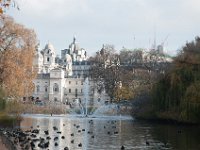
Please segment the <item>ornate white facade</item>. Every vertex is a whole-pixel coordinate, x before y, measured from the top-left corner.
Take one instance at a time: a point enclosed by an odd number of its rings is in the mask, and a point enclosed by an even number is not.
[[[84,90],[85,86],[84,82],[87,77],[89,80],[89,93],[87,93],[89,96],[89,102],[94,102],[101,97],[100,96],[95,88],[95,83],[90,80],[89,76],[90,62],[87,61],[87,53],[83,48],[79,48],[78,44],[76,43],[76,39],[74,38],[72,43],[70,44],[68,49],[61,50],[61,57],[56,56],[55,50],[52,44],[48,43],[40,52],[37,47],[34,62],[34,66],[38,73],[37,78],[33,81],[35,88],[35,90],[32,96],[36,99],[47,101],[55,102],[70,103],[78,99],[82,102],[84,99]]]

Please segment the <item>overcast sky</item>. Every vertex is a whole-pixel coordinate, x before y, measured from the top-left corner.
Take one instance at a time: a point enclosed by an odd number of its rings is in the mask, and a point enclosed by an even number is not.
[[[91,55],[102,47],[102,44],[113,44],[119,51],[122,47],[131,48],[147,48],[151,46],[156,35],[157,44],[164,42],[166,52],[174,55],[187,41],[193,40],[196,36],[200,34],[200,0],[17,0],[20,10],[14,9],[10,9],[7,13],[14,17],[16,21],[25,25],[26,27],[34,29],[40,42],[40,46],[42,49],[49,40],[53,44],[59,55],[60,55],[60,50],[67,48],[72,41],[74,34],[81,48],[85,48],[88,52]]]

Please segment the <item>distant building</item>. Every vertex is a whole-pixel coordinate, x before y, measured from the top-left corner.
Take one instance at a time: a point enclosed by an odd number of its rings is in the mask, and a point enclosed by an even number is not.
[[[33,81],[35,88],[33,95],[33,97],[41,100],[54,102],[71,103],[78,99],[82,103],[84,102],[85,94],[89,95],[89,103],[95,103],[100,96],[97,92],[96,88],[96,83],[93,82],[89,77],[90,62],[87,59],[87,53],[85,49],[79,47],[78,43],[77,43],[75,37],[70,45],[68,49],[61,50],[61,59],[56,55],[55,50],[52,44],[48,43],[40,52],[37,47],[34,62],[34,67],[37,71],[38,74],[36,79]],[[85,86],[89,86],[88,93],[84,93]],[[85,84],[85,79],[88,78],[88,85]]]

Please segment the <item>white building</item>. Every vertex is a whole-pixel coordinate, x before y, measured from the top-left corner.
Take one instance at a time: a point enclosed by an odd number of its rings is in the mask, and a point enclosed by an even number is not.
[[[90,105],[97,101],[102,96],[97,93],[96,86],[95,84],[89,77],[90,62],[87,61],[87,55],[86,51],[82,48],[80,48],[76,42],[76,39],[74,38],[72,43],[69,45],[69,49],[65,49],[61,51],[61,59],[56,55],[55,50],[52,44],[48,43],[40,52],[37,47],[34,62],[34,66],[38,73],[37,78],[33,81],[35,88],[35,90],[32,96],[36,99],[47,101],[55,102],[70,103],[78,99],[83,102],[84,100],[85,94],[89,95],[89,99]],[[84,93],[85,86],[89,86],[88,93]],[[88,78],[88,85],[85,84],[85,79]]]

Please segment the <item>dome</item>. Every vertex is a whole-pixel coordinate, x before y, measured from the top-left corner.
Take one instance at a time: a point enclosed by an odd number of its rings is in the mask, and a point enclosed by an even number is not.
[[[46,43],[45,49],[48,49],[49,51],[49,49],[54,52],[55,50],[53,45],[52,45],[49,41],[47,45]]]

